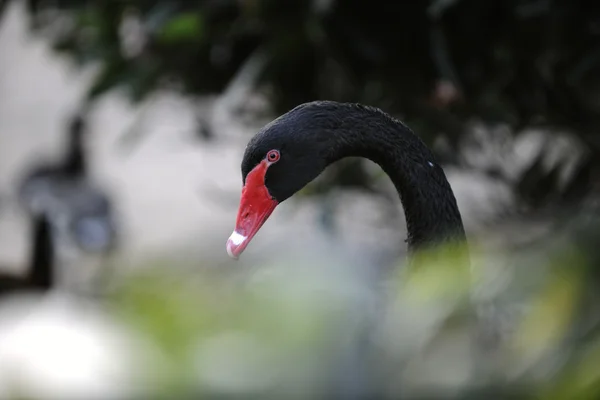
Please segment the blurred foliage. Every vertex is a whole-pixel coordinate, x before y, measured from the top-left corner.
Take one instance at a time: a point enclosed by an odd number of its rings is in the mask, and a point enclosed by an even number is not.
[[[545,237],[540,246],[514,251],[491,252],[472,242],[470,252],[471,263],[465,261],[465,247],[455,245],[422,251],[409,258],[409,268],[399,267],[382,280],[332,258],[320,261],[306,259],[239,269],[168,258],[144,264],[144,268],[127,268],[102,299],[101,308],[110,318],[132,335],[126,345],[136,348],[132,362],[112,349],[114,337],[107,342],[92,340],[94,352],[104,350],[132,370],[125,381],[116,374],[114,378],[130,396],[105,398],[169,399],[178,398],[304,399],[349,398],[415,399],[560,399],[591,400],[600,397],[600,306],[598,264],[599,222],[587,219]],[[19,371],[3,377],[4,390],[24,395],[18,398],[78,398],[58,395],[51,390],[31,397],[27,379],[45,381],[59,377],[19,358],[16,351],[14,358],[3,356],[3,371]],[[68,352],[83,348],[56,337],[47,340],[42,334],[35,346],[41,357],[65,357],[76,363],[82,359],[68,357]],[[79,296],[69,295],[57,303],[60,311],[78,306]],[[27,308],[24,317],[36,331],[36,313]],[[66,318],[68,331],[78,331],[77,319]],[[68,380],[53,390],[69,392]],[[103,398],[102,385],[94,389],[94,398]],[[44,345],[57,347],[54,352],[43,352]],[[79,312],[92,310],[84,306]]]
[[[186,397],[193,393],[205,398],[313,398],[476,399],[480,398],[595,399],[600,395],[600,311],[598,304],[595,254],[598,240],[592,237],[584,244],[572,228],[557,240],[546,238],[541,249],[493,254],[472,245],[472,265],[465,268],[464,247],[454,246],[423,252],[410,259],[417,268],[401,268],[376,294],[365,290],[364,277],[355,269],[333,263],[309,264],[299,261],[286,265],[264,265],[256,269],[236,272],[229,269],[185,269],[166,262],[127,276],[109,297],[109,308],[166,354],[161,398]]]
[[[420,124],[434,124],[427,131],[451,131],[450,126],[460,126],[461,116],[477,115],[521,125],[542,121],[593,130],[598,124],[598,115],[600,11],[593,1],[493,0],[485,3],[472,0],[442,0],[415,2],[308,0],[281,1],[265,0],[149,1],[145,0],[111,1],[27,0],[35,29],[56,25],[52,39],[56,49],[74,56],[80,62],[101,61],[103,70],[89,96],[93,97],[117,86],[128,86],[134,100],[139,100],[168,80],[177,81],[185,92],[196,95],[221,91],[253,53],[261,49],[267,58],[260,79],[271,86],[277,112],[283,112],[299,103],[319,98],[375,104],[420,118]],[[59,18],[49,18],[53,11],[64,11]]]

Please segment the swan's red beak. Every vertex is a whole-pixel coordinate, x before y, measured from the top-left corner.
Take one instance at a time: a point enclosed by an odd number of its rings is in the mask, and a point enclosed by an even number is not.
[[[264,182],[264,178],[268,167],[267,163],[264,161],[258,165],[247,175],[245,184],[243,188],[237,216],[235,229],[229,238],[226,245],[227,252],[230,257],[237,259],[271,214],[279,202],[272,198],[267,189]]]

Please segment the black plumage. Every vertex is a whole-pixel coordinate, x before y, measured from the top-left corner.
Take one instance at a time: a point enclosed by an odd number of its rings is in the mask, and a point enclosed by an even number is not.
[[[265,178],[265,185],[270,195],[278,202],[284,201],[318,176],[328,165],[346,157],[364,157],[378,164],[391,179],[400,196],[407,221],[409,249],[413,250],[425,245],[441,243],[450,240],[465,241],[465,232],[455,197],[443,170],[436,161],[432,153],[418,136],[405,125],[379,109],[365,105],[325,101],[302,104],[268,124],[251,139],[246,148],[242,163],[242,175],[244,183],[249,172],[273,149],[279,150],[281,157],[279,161],[268,168]]]
[[[78,113],[73,119],[68,130],[66,151],[61,160],[53,164],[43,164],[35,167],[26,174],[19,187],[19,200],[30,216],[45,214],[49,219],[62,243],[73,244],[85,252],[103,254],[111,251],[116,241],[116,229],[112,205],[107,195],[90,181],[88,174],[88,162],[85,146],[86,127],[84,117]]]

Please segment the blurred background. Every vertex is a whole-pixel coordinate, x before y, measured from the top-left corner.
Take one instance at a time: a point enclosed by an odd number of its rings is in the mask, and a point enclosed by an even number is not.
[[[0,0],[0,395],[1,399],[306,398],[480,399],[491,398],[596,399],[600,394],[599,168],[600,161],[600,7],[592,0],[441,0],[405,2],[384,0],[157,0]],[[469,239],[470,265],[449,253],[432,254],[420,269],[406,269],[406,225],[401,205],[392,183],[374,163],[349,158],[334,165],[302,192],[280,205],[238,262],[229,259],[224,245],[234,226],[241,187],[240,163],[246,143],[261,126],[300,103],[319,99],[356,102],[377,106],[407,123],[433,150],[453,187]]]

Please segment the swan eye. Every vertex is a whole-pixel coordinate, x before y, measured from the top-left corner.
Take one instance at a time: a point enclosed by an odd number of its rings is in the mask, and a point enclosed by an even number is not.
[[[267,154],[266,158],[270,163],[274,163],[280,160],[280,154],[278,150],[270,150]]]

